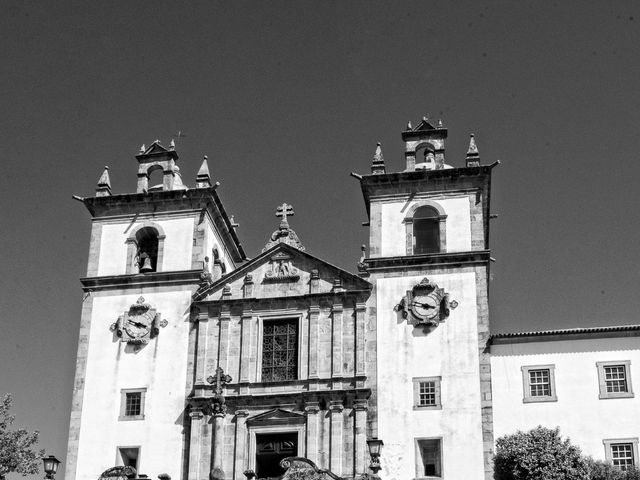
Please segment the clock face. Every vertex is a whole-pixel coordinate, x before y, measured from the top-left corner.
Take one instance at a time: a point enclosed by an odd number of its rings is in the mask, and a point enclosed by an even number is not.
[[[154,316],[151,312],[147,311],[148,312],[141,313],[134,315],[128,315],[124,323],[124,329],[129,336],[134,339],[138,339],[147,336],[150,331]]]
[[[439,315],[440,311],[440,307],[438,299],[429,294],[419,294],[414,296],[413,296],[411,305],[410,306],[411,312],[417,317],[421,319],[431,319]]]

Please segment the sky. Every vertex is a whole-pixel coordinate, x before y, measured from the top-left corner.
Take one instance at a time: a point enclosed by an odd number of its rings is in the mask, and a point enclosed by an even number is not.
[[[640,105],[640,3],[629,1],[355,1],[235,1],[43,2],[4,0],[0,26],[0,103],[4,166],[0,181],[3,210],[0,237],[1,288],[0,391],[14,393],[16,424],[41,431],[40,446],[61,460],[65,459],[82,294],[78,279],[86,273],[90,225],[90,214],[71,195],[91,196],[104,166],[109,164],[113,193],[135,192],[137,155],[141,144],[176,139],[183,181],[192,186],[203,155],[208,155],[211,173],[227,210],[240,225],[238,233],[249,257],[257,255],[278,223],[275,207],[287,201],[296,212],[290,223],[310,253],[353,272],[367,234],[366,213],[359,186],[349,172],[368,173],[377,141],[381,142],[388,172],[404,170],[400,131],[426,114],[449,129],[446,163],[462,167],[470,133],[474,133],[483,163],[502,162],[493,172],[491,243],[490,319],[492,332],[518,331],[638,323],[640,271],[639,251]]]

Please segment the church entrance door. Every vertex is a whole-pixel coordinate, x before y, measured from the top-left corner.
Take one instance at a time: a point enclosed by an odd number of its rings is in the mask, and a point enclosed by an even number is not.
[[[297,456],[298,448],[298,434],[295,432],[281,433],[256,434],[256,474],[258,479],[273,477],[279,477],[285,472],[279,465],[280,460],[292,456]]]

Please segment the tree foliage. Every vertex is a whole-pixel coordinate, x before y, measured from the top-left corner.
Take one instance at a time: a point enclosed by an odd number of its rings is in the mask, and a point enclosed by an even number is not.
[[[4,480],[8,473],[19,473],[24,476],[38,473],[41,457],[44,456],[44,450],[37,452],[32,449],[38,440],[38,432],[29,433],[25,428],[11,429],[15,416],[9,414],[12,403],[12,398],[10,394],[6,394],[0,403],[0,480]]]
[[[588,472],[588,480],[640,480],[640,471],[636,468],[631,468],[625,471],[623,471],[615,467],[610,463],[599,460],[595,460],[589,457],[586,460]]]
[[[582,456],[579,448],[571,444],[570,439],[562,439],[559,433],[559,429],[550,429],[539,426],[527,432],[518,431],[514,434],[501,437],[496,442],[495,469],[495,479],[500,480],[583,480],[588,477],[587,460]]]

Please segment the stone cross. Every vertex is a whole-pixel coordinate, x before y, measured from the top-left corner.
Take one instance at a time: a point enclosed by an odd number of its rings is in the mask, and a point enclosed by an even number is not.
[[[210,384],[216,384],[214,389],[216,394],[220,396],[222,395],[224,385],[232,381],[232,376],[224,374],[223,370],[219,365],[216,370],[215,376],[209,376],[206,381]]]
[[[293,208],[292,206],[285,203],[281,204],[283,205],[277,207],[276,216],[278,217],[282,217],[282,220],[285,221],[287,220],[287,216],[293,216],[294,214]]]

